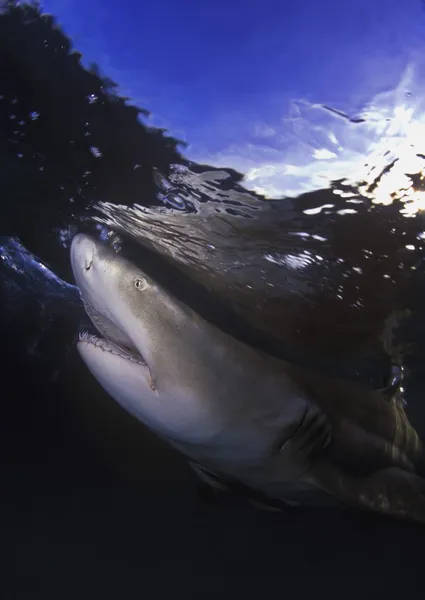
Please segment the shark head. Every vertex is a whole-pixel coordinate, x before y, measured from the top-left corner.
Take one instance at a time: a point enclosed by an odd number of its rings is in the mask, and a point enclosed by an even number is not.
[[[84,234],[78,234],[71,243],[71,260],[73,272],[87,313],[99,332],[99,336],[83,333],[78,342],[79,353],[92,373],[106,391],[128,411],[157,433],[182,442],[196,443],[212,437],[220,426],[214,405],[208,401],[208,375],[212,361],[219,360],[220,351],[212,353],[202,342],[198,319],[191,309],[173,297],[138,267],[100,242]]]

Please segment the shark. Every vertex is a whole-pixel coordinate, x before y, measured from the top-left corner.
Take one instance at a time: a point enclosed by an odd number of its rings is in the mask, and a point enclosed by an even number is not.
[[[384,393],[364,385],[330,376],[276,358],[235,338],[202,317],[136,265],[109,246],[88,235],[79,233],[72,240],[70,255],[73,274],[86,312],[96,329],[97,334],[81,333],[76,346],[83,361],[105,391],[128,412],[184,456],[200,478],[215,489],[236,490],[257,505],[274,510],[285,510],[294,505],[327,504],[425,523],[425,480],[423,476],[424,451],[420,438],[408,419],[396,384]]]

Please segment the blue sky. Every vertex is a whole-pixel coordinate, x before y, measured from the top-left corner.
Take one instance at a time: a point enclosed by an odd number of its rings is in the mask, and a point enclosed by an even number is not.
[[[186,155],[195,160],[223,166],[232,166],[248,174],[247,184],[272,196],[319,185],[323,161],[339,175],[354,160],[362,163],[370,145],[376,144],[377,130],[353,129],[352,125],[319,108],[320,102],[353,114],[369,103],[382,115],[389,106],[393,112],[400,103],[413,102],[416,112],[422,91],[418,87],[422,74],[421,54],[425,55],[425,10],[421,0],[300,0],[289,2],[282,0],[215,0],[209,3],[196,0],[155,0],[151,2],[136,0],[43,0],[44,11],[53,13],[83,55],[86,63],[94,61],[119,84],[123,93],[153,113],[151,123],[168,128],[172,134],[190,142]],[[414,101],[404,100],[416,85]]]

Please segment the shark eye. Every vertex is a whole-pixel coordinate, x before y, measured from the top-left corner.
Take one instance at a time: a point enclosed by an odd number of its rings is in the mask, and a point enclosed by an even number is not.
[[[148,285],[146,280],[142,277],[138,276],[134,278],[134,285],[138,290],[142,290],[146,289]]]

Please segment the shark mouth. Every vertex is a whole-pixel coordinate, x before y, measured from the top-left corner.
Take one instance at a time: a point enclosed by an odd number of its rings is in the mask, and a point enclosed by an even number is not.
[[[92,334],[87,331],[83,331],[79,333],[78,341],[90,344],[107,352],[140,365],[146,366],[146,362],[140,354],[133,352],[126,348],[120,347],[109,340],[105,338],[101,338],[96,335]]]
[[[90,304],[83,299],[83,302],[86,313],[90,319],[92,326],[85,327],[79,332],[78,341],[92,345],[104,351],[124,359],[143,366],[147,366],[147,363],[128,335],[124,332],[114,323],[99,312]],[[93,324],[95,328],[95,332],[93,332]],[[100,332],[102,337],[98,336]]]

